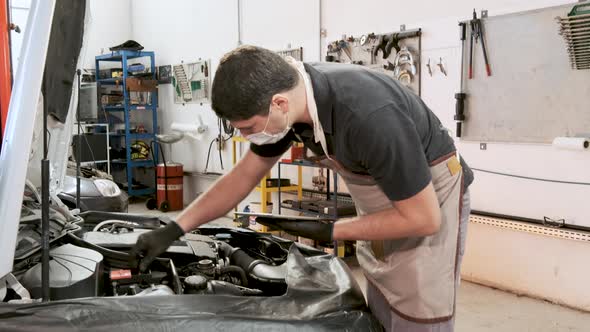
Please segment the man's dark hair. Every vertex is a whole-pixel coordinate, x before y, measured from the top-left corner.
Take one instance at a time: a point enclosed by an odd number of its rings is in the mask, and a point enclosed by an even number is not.
[[[231,121],[248,119],[256,115],[266,114],[273,95],[289,90],[295,87],[299,79],[299,75],[296,69],[284,60],[281,56],[270,50],[254,46],[246,45],[239,47],[223,56],[216,71],[212,89],[212,107],[218,116]]]

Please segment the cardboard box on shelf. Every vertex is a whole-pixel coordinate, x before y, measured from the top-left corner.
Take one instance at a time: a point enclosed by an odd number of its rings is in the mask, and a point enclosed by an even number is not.
[[[129,101],[131,105],[147,105],[151,104],[151,92],[144,92],[130,91],[129,94]]]
[[[315,242],[314,240],[301,237],[298,237],[298,242],[302,244],[307,245],[311,247],[315,247]]]
[[[149,79],[143,79],[136,77],[128,77],[126,81],[128,91],[148,92],[153,91],[157,89],[157,80]]]
[[[102,105],[114,105],[123,103],[123,95],[115,94],[105,94],[101,95],[101,101]]]

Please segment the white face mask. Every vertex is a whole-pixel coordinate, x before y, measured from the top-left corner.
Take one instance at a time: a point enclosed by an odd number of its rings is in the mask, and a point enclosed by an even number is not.
[[[266,130],[270,120],[271,109],[270,109],[266,124],[263,130],[260,132],[249,135],[245,138],[251,142],[257,145],[263,145],[276,143],[285,137],[291,129],[289,124],[288,113],[286,114],[287,118],[287,122],[286,126],[284,130],[278,133],[274,134],[267,133]]]

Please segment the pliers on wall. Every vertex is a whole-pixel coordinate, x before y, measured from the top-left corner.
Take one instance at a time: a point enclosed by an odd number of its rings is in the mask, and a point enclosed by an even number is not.
[[[491,76],[491,69],[488,58],[483,29],[481,19],[478,19],[474,8],[473,14],[473,18],[470,22],[471,32],[470,55],[469,59],[468,78],[471,79],[473,78],[473,54],[474,42],[477,43],[479,38],[481,42],[485,64],[486,68],[487,76]]]

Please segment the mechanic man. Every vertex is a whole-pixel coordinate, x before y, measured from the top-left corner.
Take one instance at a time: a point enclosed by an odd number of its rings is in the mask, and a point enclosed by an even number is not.
[[[453,140],[439,120],[420,98],[389,76],[357,65],[326,63],[303,64],[290,58],[284,59],[272,51],[252,46],[242,46],[226,54],[221,60],[212,86],[212,107],[218,116],[227,120],[251,142],[250,149],[235,167],[182,212],[174,224],[141,235],[134,249],[134,254],[143,257],[139,268],[144,269],[176,239],[203,224],[225,215],[248,195],[295,141],[304,143],[313,155],[309,158],[335,170],[345,181],[357,208],[358,216],[331,224],[309,221],[272,223],[292,234],[325,242],[336,240],[357,240],[357,256],[368,280],[368,300],[370,308],[387,330],[404,331],[452,331],[454,325],[455,297],[470,205],[467,188],[474,178],[471,171],[457,155]]]

